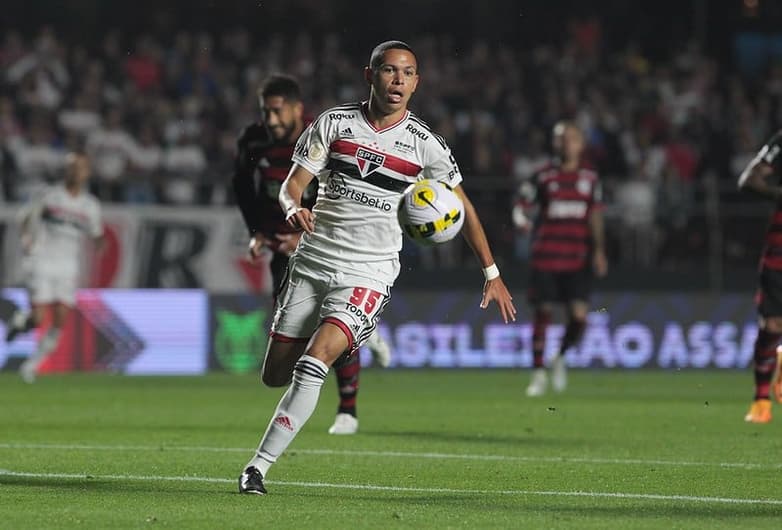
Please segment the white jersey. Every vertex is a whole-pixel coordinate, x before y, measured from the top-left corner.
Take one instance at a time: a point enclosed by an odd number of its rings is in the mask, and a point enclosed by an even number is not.
[[[77,275],[83,249],[82,244],[85,236],[97,237],[103,234],[99,202],[95,197],[84,191],[75,196],[68,192],[63,184],[45,187],[26,209],[28,235],[33,239],[30,254],[34,267],[38,270],[50,271],[55,274],[63,276]]]
[[[315,231],[302,237],[297,253],[341,270],[377,277],[391,284],[398,273],[398,255],[402,245],[402,232],[397,221],[397,208],[405,189],[412,183],[424,178],[441,180],[453,188],[461,183],[462,176],[446,142],[408,110],[400,121],[381,130],[375,129],[366,116],[366,103],[355,103],[335,107],[321,114],[300,136],[292,160],[317,176],[319,181],[318,197],[313,209],[315,216]]]

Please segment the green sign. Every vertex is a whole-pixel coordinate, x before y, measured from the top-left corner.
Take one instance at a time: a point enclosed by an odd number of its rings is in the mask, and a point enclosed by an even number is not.
[[[225,310],[217,310],[216,315],[216,329],[214,337],[214,349],[216,357],[220,364],[227,372],[236,373],[247,373],[258,369],[265,353],[267,342],[267,332],[265,324],[267,314],[266,310],[259,309],[248,313],[236,313]]]

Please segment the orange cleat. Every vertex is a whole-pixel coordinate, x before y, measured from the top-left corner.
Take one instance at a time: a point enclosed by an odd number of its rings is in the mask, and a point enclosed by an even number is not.
[[[744,418],[746,422],[757,423],[767,423],[771,422],[772,418],[771,410],[772,404],[769,399],[758,399],[753,402],[748,412]]]

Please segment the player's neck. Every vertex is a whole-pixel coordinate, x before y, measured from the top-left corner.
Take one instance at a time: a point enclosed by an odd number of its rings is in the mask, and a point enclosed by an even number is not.
[[[295,128],[284,140],[286,144],[290,145],[295,144],[303,132],[305,127],[302,125]]]
[[[407,111],[407,108],[403,108],[388,114],[384,113],[379,106],[371,97],[366,106],[366,118],[375,129],[379,130],[384,129],[400,121],[404,116]]]
[[[560,163],[560,170],[567,172],[572,172],[578,170],[580,167],[580,162],[577,158],[576,160],[562,160]]]
[[[81,186],[77,184],[69,183],[65,183],[65,188],[67,192],[71,195],[75,197],[79,195],[81,192]]]

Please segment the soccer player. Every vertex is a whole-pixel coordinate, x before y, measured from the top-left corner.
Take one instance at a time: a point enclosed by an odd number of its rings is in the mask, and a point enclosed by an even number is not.
[[[770,394],[772,386],[776,399],[782,403],[782,376],[779,369],[780,358],[777,353],[777,347],[782,337],[782,187],[779,182],[782,166],[782,131],[778,131],[767,142],[750,162],[739,177],[738,183],[739,189],[752,191],[774,202],[775,208],[765,235],[765,241],[760,260],[759,283],[755,301],[759,317],[758,333],[754,346],[754,362],[755,396],[750,408],[745,417],[745,421],[755,423],[768,423],[772,419]]]
[[[103,239],[100,205],[97,199],[86,191],[86,185],[91,173],[90,161],[85,154],[73,152],[67,155],[64,182],[46,188],[23,210],[21,234],[28,276],[27,288],[30,295],[32,310],[29,314],[18,312],[12,316],[6,339],[10,341],[20,332],[26,331],[43,323],[47,313],[51,313],[51,325],[40,337],[36,350],[20,367],[20,374],[26,382],[34,382],[39,367],[57,346],[62,328],[74,303],[85,236],[92,238],[97,248],[101,248]]]
[[[495,300],[505,322],[516,318],[510,295],[498,271],[477,213],[461,186],[462,176],[446,142],[406,108],[419,80],[416,56],[408,45],[399,41],[387,41],[375,47],[363,75],[369,87],[369,101],[340,105],[321,114],[303,133],[295,148],[292,168],[280,191],[280,202],[289,223],[305,232],[289,263],[288,278],[280,293],[263,370],[263,381],[270,386],[290,385],[278,405],[256,451],[239,477],[239,492],[265,494],[264,476],[314,412],[327,371],[343,355],[352,355],[376,327],[378,317],[389,300],[391,287],[398,274],[402,234],[396,218],[396,207],[409,184],[423,177],[440,180],[453,187],[464,203],[465,217],[463,233],[482,266],[486,280],[480,305],[484,308]],[[313,209],[302,206],[302,194],[314,177],[319,179],[319,192]]]
[[[513,210],[514,225],[523,230],[532,229],[532,253],[530,277],[528,283],[528,299],[533,311],[533,374],[525,393],[531,397],[541,396],[547,391],[549,380],[544,365],[546,331],[551,320],[554,304],[565,304],[567,323],[558,354],[551,362],[552,388],[560,393],[567,387],[567,378],[565,353],[580,340],[586,325],[593,275],[602,276],[607,273],[607,261],[604,246],[604,226],[602,212],[601,186],[597,173],[582,166],[582,159],[585,143],[583,132],[573,123],[564,121],[556,124],[553,130],[553,144],[555,159],[519,187],[519,199]],[[534,208],[536,220],[533,227],[527,218]]]
[[[295,143],[306,126],[299,83],[294,78],[283,75],[273,75],[268,78],[258,92],[260,106],[264,116],[263,121],[250,124],[241,133],[238,139],[234,173],[232,181],[238,205],[250,233],[249,256],[252,261],[257,261],[264,246],[274,254],[270,264],[275,298],[281,286],[290,256],[297,246],[302,231],[287,224],[278,200],[280,188],[290,168]],[[329,434],[355,434],[358,429],[356,402],[359,385],[360,362],[357,355],[345,358],[336,370],[339,399],[338,412],[334,423],[329,430]],[[387,367],[390,361],[390,348],[376,331],[366,343],[379,366]],[[313,181],[303,193],[302,204],[311,207],[317,194],[317,182]]]

